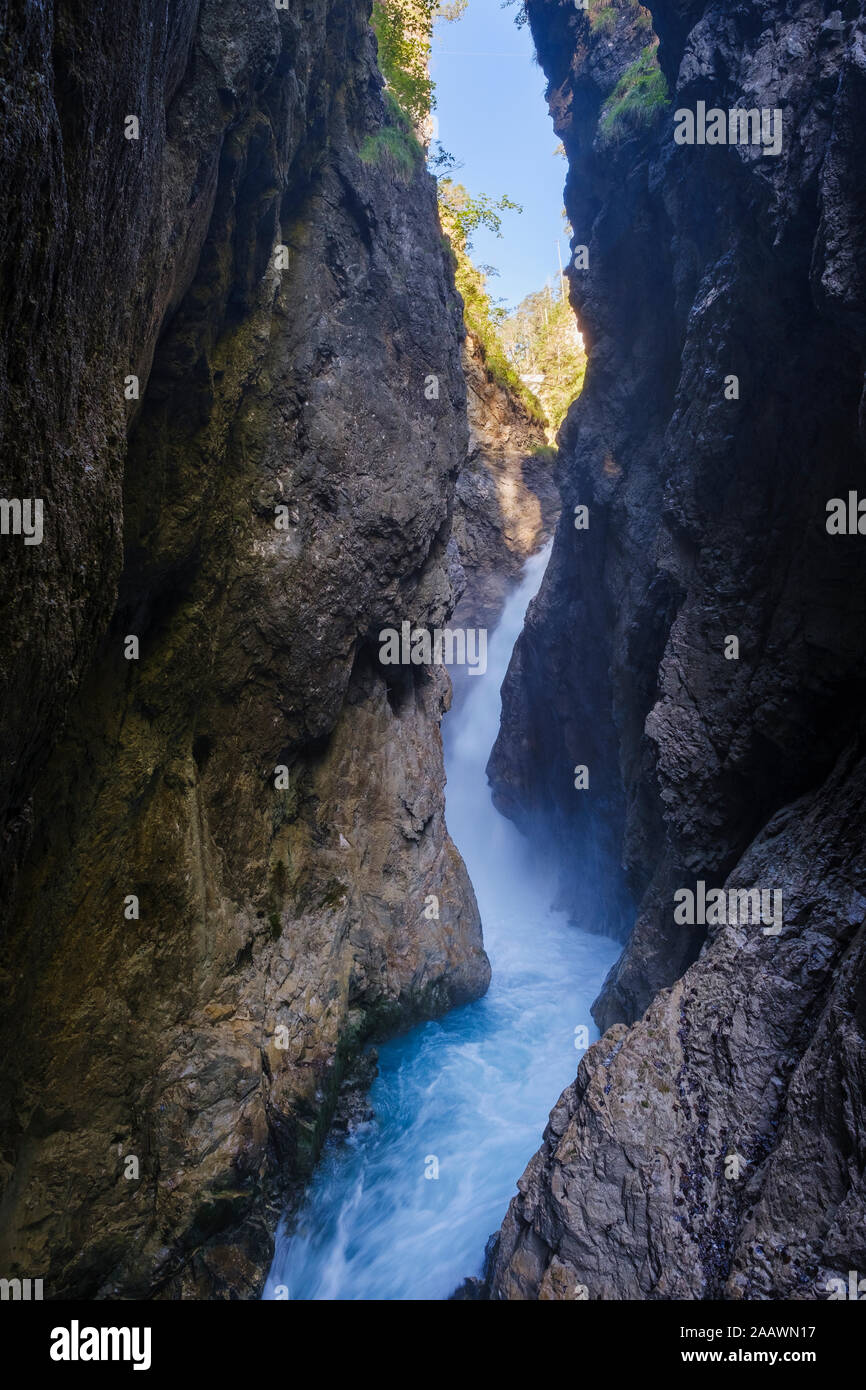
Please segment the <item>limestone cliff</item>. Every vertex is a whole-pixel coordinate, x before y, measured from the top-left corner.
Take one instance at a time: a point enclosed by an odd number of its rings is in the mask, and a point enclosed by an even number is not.
[[[268,1263],[269,1201],[309,1173],[344,1077],[363,1040],[482,994],[489,978],[473,891],[444,825],[439,724],[448,682],[413,666],[387,678],[376,656],[382,627],[444,622],[454,601],[449,540],[455,483],[467,453],[461,310],[438,224],[434,181],[383,98],[365,0],[235,4],[211,0],[82,7],[60,1],[12,11],[2,53],[3,183],[12,203],[3,242],[1,398],[4,496],[44,498],[45,536],[39,547],[2,537],[8,580],[2,599],[4,942],[2,1274],[44,1278],[46,1297],[245,1296],[258,1292]],[[428,375],[439,377],[438,399],[424,394]]]
[[[528,0],[529,16],[570,167],[565,199],[578,243],[589,247],[589,268],[571,271],[571,293],[590,352],[585,389],[560,435],[563,507],[550,568],[505,681],[503,729],[490,765],[500,804],[531,828],[540,823],[576,867],[563,890],[582,916],[600,883],[617,930],[634,929],[594,1011],[606,1035],[584,1058],[519,1186],[489,1263],[487,1292],[494,1298],[826,1298],[829,1280],[866,1265],[863,1085],[866,1052],[864,973],[864,536],[828,533],[827,502],[863,488],[866,273],[865,8],[816,0],[657,0],[651,12],[628,0],[581,14],[551,0]],[[689,926],[675,920],[675,893],[699,884],[780,892],[784,919],[778,935],[738,919]],[[705,108],[780,111],[783,137],[777,154],[748,143],[677,144],[676,111]],[[589,765],[590,789],[574,789],[574,765]],[[588,530],[574,526],[579,505],[588,507]]]

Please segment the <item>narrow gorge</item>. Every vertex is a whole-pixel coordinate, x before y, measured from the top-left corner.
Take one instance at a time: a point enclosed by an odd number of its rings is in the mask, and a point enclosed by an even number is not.
[[[543,1144],[524,1174],[486,1269],[491,1298],[563,1298],[580,1285],[595,1299],[820,1299],[866,1265],[864,927],[864,527],[834,531],[832,502],[863,488],[866,181],[864,9],[860,4],[656,2],[649,17],[638,3],[609,7],[588,24],[555,4],[527,4],[555,121],[570,160],[566,205],[591,269],[571,273],[572,298],[590,349],[586,386],[561,435],[563,511],[550,566],[504,684],[502,729],[489,766],[496,802],[561,850],[563,901],[586,912],[587,864],[603,864],[611,915],[632,895],[637,909],[626,947],[593,1008],[603,1035],[553,1109]],[[676,143],[676,113],[700,110],[779,112],[783,147]],[[783,924],[731,910],[730,890],[778,894]],[[674,905],[711,888],[727,890],[727,912],[689,918]],[[573,792],[573,765],[599,770],[592,795]]]
[[[866,1276],[866,758],[864,754],[866,481],[866,6],[862,0],[534,0],[484,11],[494,61],[513,21],[550,107],[572,260],[524,314],[500,310],[470,236],[516,205],[468,194],[432,138],[433,22],[459,34],[463,7],[417,0],[170,0],[165,4],[19,0],[2,15],[0,138],[4,217],[0,335],[2,1079],[0,1090],[0,1280],[57,1302],[458,1301],[826,1301]],[[569,328],[542,362],[530,316]],[[556,372],[562,409],[539,405]]]

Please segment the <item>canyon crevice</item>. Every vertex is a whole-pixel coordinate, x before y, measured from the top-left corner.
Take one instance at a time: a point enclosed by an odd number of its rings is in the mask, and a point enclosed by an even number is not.
[[[0,457],[3,497],[44,501],[43,543],[5,533],[0,622],[0,905],[3,912],[0,1275],[44,1280],[46,1298],[255,1298],[262,1292],[276,1222],[308,1180],[328,1131],[370,1080],[369,1043],[483,996],[491,977],[473,888],[446,826],[440,721],[452,694],[443,670],[378,661],[383,628],[494,625],[523,562],[555,531],[551,560],[505,678],[501,732],[488,765],[496,803],[557,869],[556,900],[577,922],[625,944],[593,1009],[602,1034],[560,1097],[477,1279],[459,1296],[489,1299],[814,1299],[866,1262],[866,955],[863,535],[829,533],[826,504],[862,488],[866,418],[866,7],[859,0],[620,0],[608,5],[532,0],[525,5],[569,167],[565,207],[589,267],[569,269],[571,296],[590,355],[584,390],[561,428],[555,473],[543,429],[494,377],[464,322],[425,155],[382,84],[367,0],[233,6],[222,0],[145,1],[132,13],[57,1],[12,11],[0,53],[0,162],[9,213],[0,240]],[[676,109],[780,110],[783,149],[675,143]],[[676,895],[702,886],[781,895],[783,923],[677,920]]]
[[[467,388],[467,410],[470,434],[467,458],[457,482],[453,534],[463,573],[464,589],[453,616],[454,625],[496,627],[507,592],[514,585],[527,558],[537,552],[551,537],[559,512],[559,495],[554,476],[555,451],[547,443],[545,428],[529,415],[525,406],[508,387],[496,380],[485,362],[483,350],[472,334],[467,332],[462,360]]]
[[[864,565],[862,536],[828,534],[827,501],[863,486],[866,278],[866,142],[863,135],[866,27],[861,3],[659,0],[650,13],[632,0],[584,15],[542,0],[527,5],[557,130],[570,160],[565,200],[577,243],[589,246],[589,270],[570,270],[571,294],[590,353],[585,387],[560,433],[561,516],[549,568],[506,677],[502,731],[489,765],[498,804],[531,833],[553,841],[566,867],[561,891],[581,923],[602,922],[629,940],[593,1009],[603,1034],[560,1099],[490,1254],[482,1295],[496,1299],[643,1298],[827,1298],[830,1281],[866,1264],[864,929]],[[748,145],[678,146],[673,137],[676,109],[781,109],[785,139],[778,158]],[[697,885],[781,891],[785,921],[780,935],[736,919],[688,926],[675,920],[675,893]],[[575,790],[574,765],[589,765],[590,790]],[[588,530],[574,527],[577,506],[588,506]],[[593,887],[601,878],[607,903],[593,908]]]

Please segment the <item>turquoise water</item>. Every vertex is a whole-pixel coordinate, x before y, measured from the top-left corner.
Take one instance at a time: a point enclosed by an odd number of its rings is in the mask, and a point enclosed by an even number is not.
[[[539,586],[550,549],[531,559],[489,643],[487,674],[466,679],[466,695],[444,722],[448,826],[471,874],[494,976],[487,997],[380,1047],[379,1074],[369,1094],[376,1117],[340,1143],[329,1143],[291,1230],[280,1228],[264,1297],[314,1300],[443,1299],[468,1275],[481,1273],[486,1239],[500,1225],[519,1176],[539,1144],[548,1113],[577,1070],[576,1028],[587,1027],[590,1041],[598,1037],[588,1010],[621,947],[611,940],[578,928],[549,907],[551,884],[517,830],[493,809],[484,768],[497,732],[500,713],[499,689],[528,604]]]

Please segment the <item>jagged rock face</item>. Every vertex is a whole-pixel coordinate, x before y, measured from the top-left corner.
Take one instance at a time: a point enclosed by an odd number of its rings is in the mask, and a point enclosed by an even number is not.
[[[603,845],[611,878],[621,862],[638,905],[635,929],[593,1012],[607,1034],[583,1062],[520,1186],[489,1268],[492,1297],[591,1297],[826,1297],[827,1280],[863,1266],[863,902],[862,697],[864,674],[864,537],[827,534],[827,502],[862,486],[866,147],[860,121],[866,78],[863,5],[657,2],[652,15],[673,100],[657,121],[618,143],[598,138],[600,107],[649,39],[639,7],[620,3],[614,33],[540,0],[528,6],[554,112],[571,164],[565,199],[578,243],[590,246],[590,271],[571,273],[572,293],[590,353],[585,388],[561,435],[563,509],[552,562],[504,686],[504,727],[491,764],[500,804],[530,825],[542,814],[577,859],[592,835]],[[756,925],[678,925],[673,893],[697,883],[782,891],[785,927],[777,938]],[[778,158],[749,147],[675,145],[674,110],[780,107],[785,138]],[[598,765],[603,795],[573,791],[567,773],[576,762]],[[729,1147],[748,1161],[739,1180],[724,1177]],[[573,529],[574,505],[589,506],[590,530]],[[739,399],[725,397],[728,376],[739,377]],[[739,659],[724,656],[729,637],[738,637]]]
[[[3,645],[0,655],[0,805],[4,878],[12,874],[31,830],[31,789],[110,616],[122,560],[121,498],[128,413],[138,407],[125,399],[124,379],[133,373],[146,382],[158,334],[190,286],[212,216],[223,150],[231,131],[241,130],[274,80],[283,45],[277,12],[263,6],[238,26],[236,6],[212,2],[202,9],[192,0],[177,0],[161,9],[142,5],[132,14],[94,5],[81,15],[65,4],[34,7],[6,19],[2,60],[2,162],[7,213],[0,245],[3,299],[0,320],[0,441],[4,497],[43,498],[45,540],[32,548],[4,536],[4,585],[0,603]],[[125,139],[127,114],[139,119],[139,140]],[[276,187],[269,202],[274,219],[278,203]]]
[[[517,397],[492,377],[485,363],[482,350],[472,335],[467,333],[463,355],[469,426],[469,453],[457,484],[453,534],[466,587],[452,619],[455,625],[496,627],[506,596],[527,558],[538,551],[551,537],[559,510],[559,497],[553,473],[553,451],[548,445],[544,425],[531,417]]]
[[[778,938],[736,923],[715,929],[700,958],[672,988],[661,992],[638,1024],[615,1024],[582,1060],[577,1078],[555,1106],[543,1142],[520,1181],[491,1261],[492,1297],[511,1299],[580,1297],[594,1299],[827,1298],[833,1279],[863,1268],[866,1257],[864,1162],[866,1027],[863,986],[866,946],[862,818],[866,765],[862,749],[846,751],[823,788],[777,813],[743,858],[728,885],[749,888],[772,879],[784,894],[786,927]]]
[[[17,667],[20,629],[11,627],[8,737],[29,720],[33,731],[14,773],[8,816],[33,828],[8,849],[18,876],[9,912],[3,1120],[3,1273],[44,1277],[47,1296],[247,1296],[261,1288],[269,1252],[267,1201],[304,1179],[314,1162],[340,1087],[364,1040],[480,995],[490,979],[473,891],[444,824],[439,719],[449,697],[444,674],[379,664],[377,635],[384,626],[444,623],[454,600],[449,536],[454,487],[467,452],[461,311],[438,226],[434,185],[418,160],[411,173],[389,157],[367,5],[319,2],[282,11],[211,4],[172,7],[166,32],[143,5],[140,31],[78,18],[61,5],[46,32],[18,37],[46,106],[18,107],[22,131],[37,118],[51,134],[40,168],[53,171],[51,218],[75,231],[78,253],[62,264],[75,293],[57,315],[13,285],[19,333],[30,352],[6,396],[13,432],[28,413],[36,443],[19,486],[46,499],[46,540],[25,557],[27,656]],[[138,372],[144,400],[124,442],[122,377]],[[101,348],[95,359],[74,337],[88,295]],[[122,113],[141,108],[142,146],[123,140]],[[25,207],[12,233],[26,268],[29,225]],[[139,660],[123,658],[129,634],[140,639]],[[439,399],[425,398],[427,374],[439,375]],[[42,368],[56,358],[65,364],[52,385]],[[288,247],[288,267],[278,268],[275,245]],[[110,69],[105,105],[92,103]],[[64,616],[53,629],[39,603]]]

